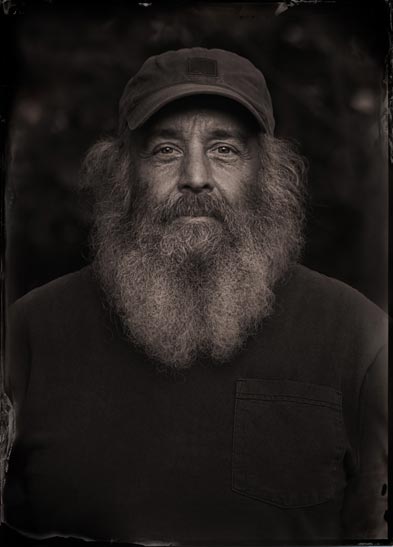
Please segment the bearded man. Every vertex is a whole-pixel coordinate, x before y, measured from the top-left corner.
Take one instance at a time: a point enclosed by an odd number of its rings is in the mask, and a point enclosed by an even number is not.
[[[386,479],[386,321],[383,313],[354,289],[297,264],[301,250],[304,203],[304,164],[288,144],[274,137],[273,109],[264,77],[247,59],[223,50],[196,48],[167,52],[149,59],[127,85],[121,100],[118,136],[95,145],[85,159],[84,186],[94,194],[95,222],[92,233],[93,265],[33,291],[13,305],[9,329],[8,392],[15,408],[17,431],[9,465],[5,494],[7,524],[32,535],[65,535],[142,544],[255,545],[265,541],[339,540],[387,537],[384,522]]]

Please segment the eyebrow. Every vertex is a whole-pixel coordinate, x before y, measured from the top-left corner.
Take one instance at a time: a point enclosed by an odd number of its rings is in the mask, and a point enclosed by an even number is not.
[[[237,139],[244,144],[246,144],[248,139],[244,133],[240,131],[229,131],[221,129],[215,129],[210,133],[209,137],[212,139]]]
[[[180,132],[174,129],[168,128],[164,128],[153,131],[150,135],[147,135],[147,136],[149,140],[155,138],[171,138],[176,139],[180,137]]]

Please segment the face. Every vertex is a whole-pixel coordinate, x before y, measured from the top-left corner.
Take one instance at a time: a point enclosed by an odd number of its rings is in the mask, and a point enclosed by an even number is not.
[[[221,106],[207,101],[195,106],[195,100],[188,99],[175,102],[163,109],[138,131],[134,135],[133,141],[135,174],[141,186],[145,188],[150,201],[156,204],[168,199],[174,200],[186,195],[220,197],[232,206],[240,205],[249,188],[256,185],[260,163],[260,148],[256,123],[243,115],[235,105],[223,107],[227,102],[221,99]],[[193,215],[180,218],[184,222],[196,222],[207,219],[202,216]]]

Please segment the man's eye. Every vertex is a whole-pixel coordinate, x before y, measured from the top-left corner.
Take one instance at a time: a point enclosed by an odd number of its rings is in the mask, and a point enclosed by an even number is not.
[[[176,150],[172,147],[167,145],[166,146],[162,146],[157,148],[154,153],[157,154],[169,155],[173,155],[175,151]]]
[[[226,155],[234,154],[235,152],[235,150],[231,147],[225,145],[221,145],[216,148],[216,150],[219,154]]]

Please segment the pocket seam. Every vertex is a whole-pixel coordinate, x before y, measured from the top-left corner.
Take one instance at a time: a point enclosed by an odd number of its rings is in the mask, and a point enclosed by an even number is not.
[[[247,468],[245,449],[246,448],[245,419],[240,419],[241,414],[248,411],[239,407],[239,401],[249,401],[260,404],[287,403],[305,406],[314,406],[325,407],[334,412],[331,419],[334,425],[335,436],[334,455],[328,469],[333,473],[337,470],[345,448],[345,442],[343,436],[343,424],[341,392],[335,391],[340,400],[336,404],[321,400],[295,395],[272,395],[248,393],[240,391],[235,394],[234,424],[233,433],[233,459],[237,459],[237,468],[232,460],[232,490],[236,493],[274,505],[285,508],[307,507],[323,503],[331,499],[341,486],[338,480],[335,486],[326,486],[322,493],[312,492],[299,495],[303,501],[295,502],[288,502],[288,492],[276,491],[260,488],[256,491],[249,488],[249,475]],[[243,483],[244,489],[238,486]],[[288,390],[288,383],[284,389]],[[255,395],[252,398],[246,395]],[[293,494],[292,500],[297,495]],[[326,388],[332,391],[334,388]],[[318,390],[322,387],[318,385]]]
[[[325,401],[320,401],[312,399],[305,399],[301,397],[293,396],[266,396],[248,397],[236,396],[236,399],[245,400],[249,400],[262,403],[267,402],[288,402],[293,404],[297,404],[313,406],[324,406],[330,408],[333,410],[341,411],[342,405],[339,404],[329,403]],[[313,402],[307,402],[311,400]]]

